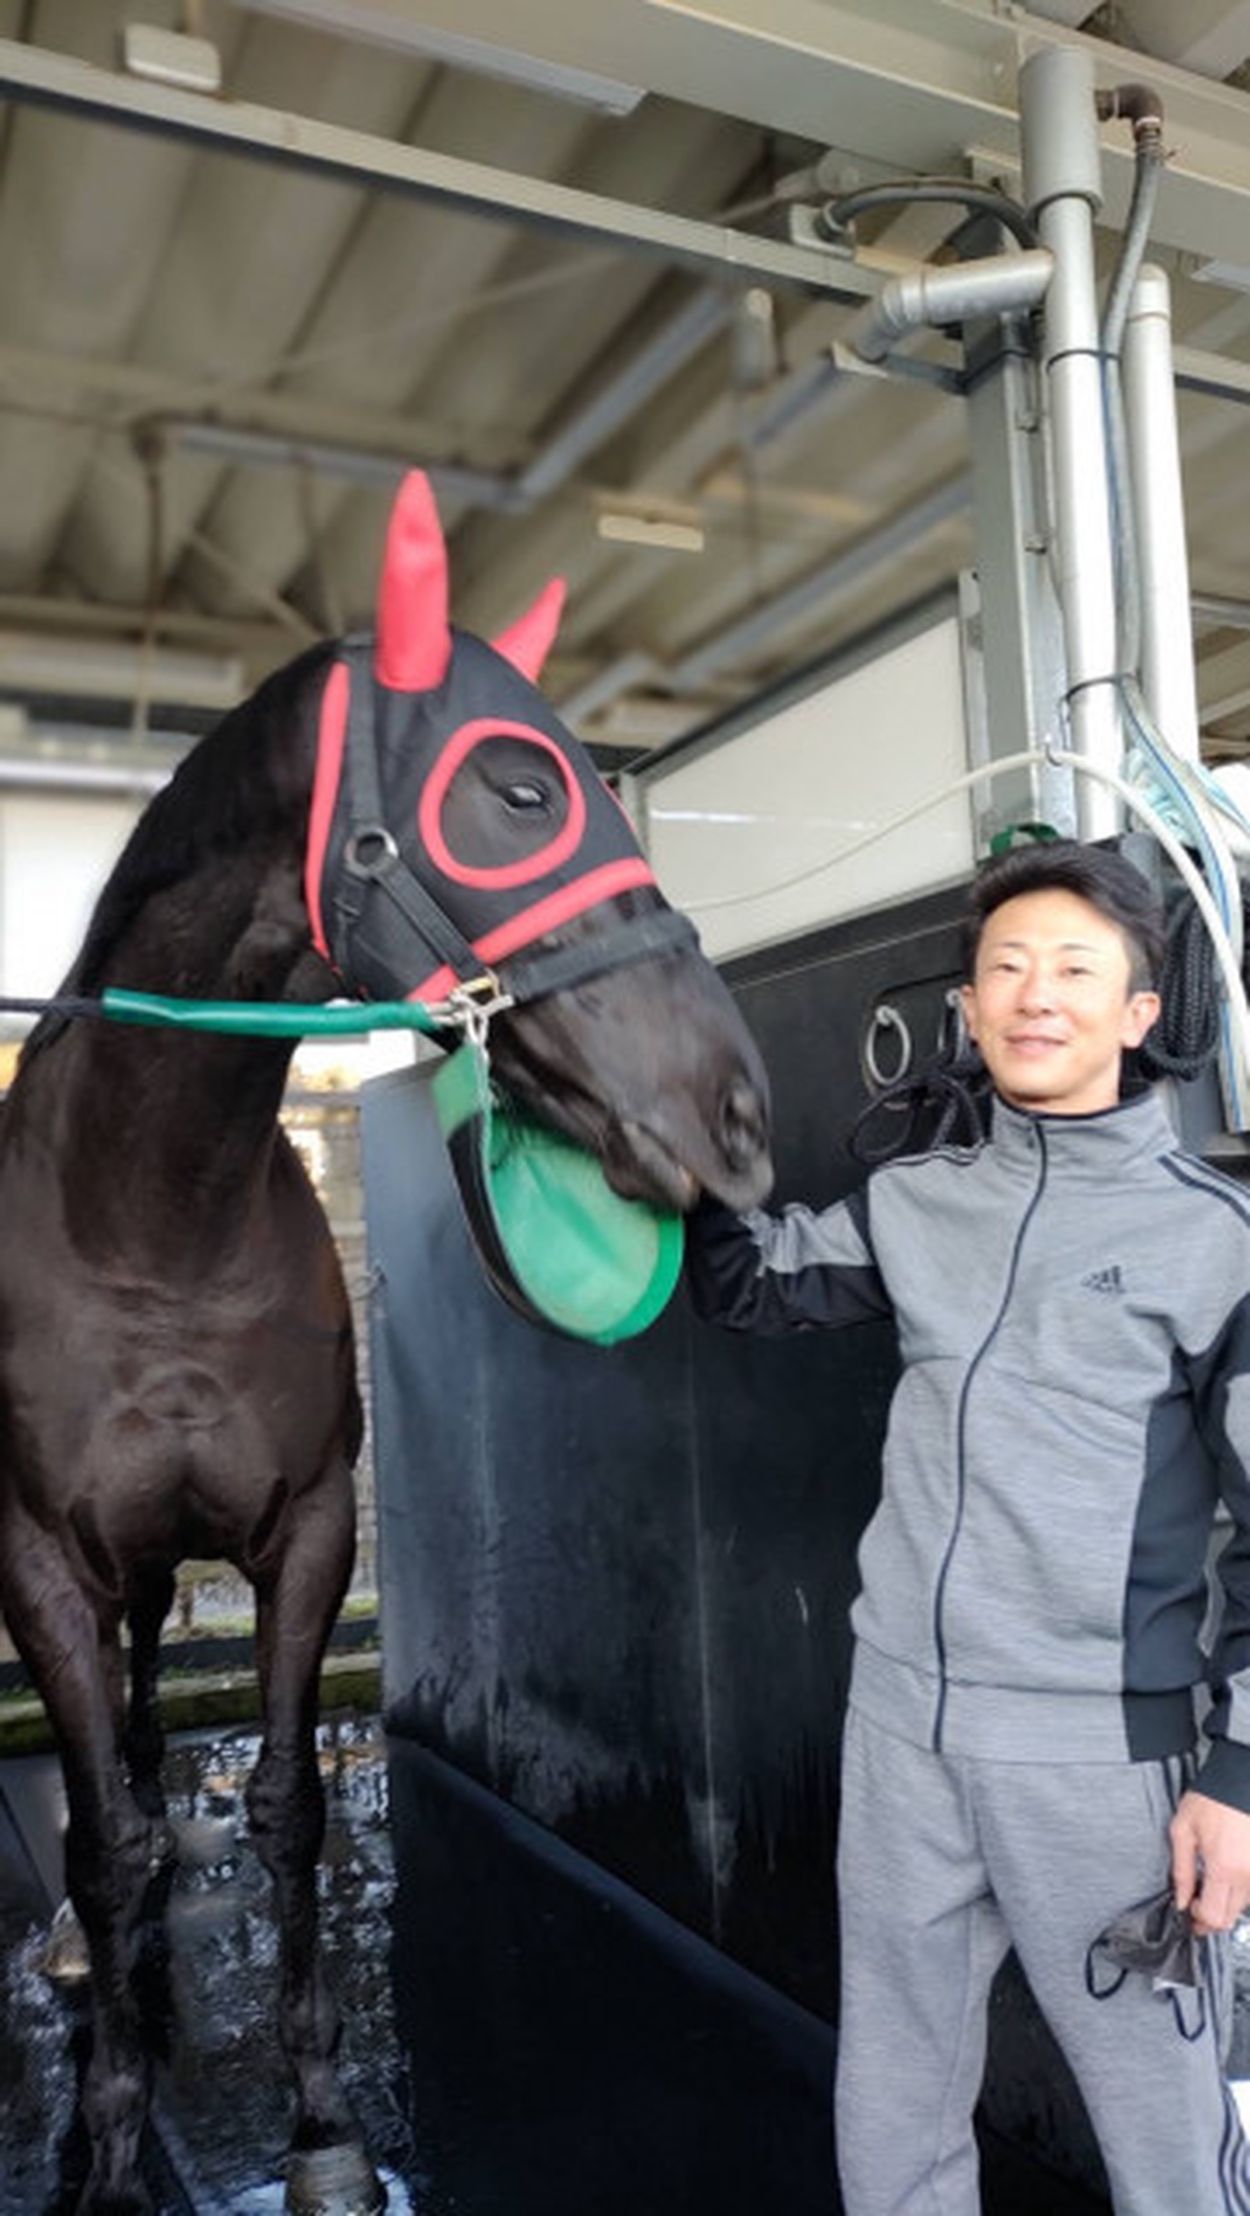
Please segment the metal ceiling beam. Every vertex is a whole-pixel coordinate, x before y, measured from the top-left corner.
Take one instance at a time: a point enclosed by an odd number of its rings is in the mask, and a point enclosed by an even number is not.
[[[149,633],[167,642],[213,651],[238,653],[249,659],[289,660],[292,649],[290,631],[275,624],[251,622],[237,618],[209,616],[188,609],[170,608],[155,609],[34,594],[0,593],[0,630],[39,628],[50,636],[142,638]]]
[[[62,355],[43,349],[0,342],[0,406],[7,395],[30,410],[46,404],[52,412],[80,411],[94,427],[123,433],[165,416],[199,419],[293,443],[318,443],[381,453],[413,452],[446,461],[451,435],[446,424],[419,415],[346,405],[334,399],[310,399],[288,392],[248,388],[207,378],[197,382],[180,373],[129,362]],[[483,465],[489,472],[524,466],[531,452],[510,433]]]
[[[1207,396],[1243,404],[1250,402],[1250,363],[1180,345],[1173,348],[1173,371],[1178,388]]]
[[[1197,674],[1201,721],[1205,724],[1217,722],[1250,707],[1250,639],[1241,641],[1215,654],[1208,654],[1197,663]]]
[[[877,276],[817,247],[787,244],[354,131],[250,103],[223,102],[96,68],[71,56],[0,40],[0,95],[87,117],[106,124],[185,137],[221,152],[240,154],[375,189],[403,193],[497,223],[512,222],[697,269],[702,274],[811,291],[833,299],[858,302],[875,292]]]
[[[581,462],[642,409],[664,384],[715,336],[726,328],[733,312],[731,300],[721,291],[701,290],[661,328],[652,341],[635,351],[583,406],[574,409],[516,481],[515,492],[522,506],[539,500],[568,482]]]
[[[1250,601],[1232,597],[1194,592],[1191,596],[1191,608],[1195,622],[1211,627],[1250,631]]]
[[[1195,72],[1215,78],[1226,77],[1250,55],[1250,4],[1245,0],[1231,6],[1228,0],[1185,0],[1182,7],[1174,0],[1120,0],[1120,23],[1129,36],[1139,40],[1145,52]]]
[[[970,506],[971,490],[969,475],[962,472],[839,551],[837,555],[759,607],[752,609],[691,651],[665,673],[665,682],[678,692],[697,689],[716,673],[758,650],[760,646],[851,586],[859,586],[871,572],[892,561]]]
[[[515,486],[505,477],[430,457],[411,447],[403,452],[386,451],[274,434],[182,414],[165,418],[161,427],[170,440],[184,451],[225,462],[258,467],[304,468],[357,485],[393,488],[404,473],[415,467],[424,467],[440,492],[451,499],[508,512],[527,505]]]
[[[402,24],[456,32],[559,64],[579,66],[829,146],[856,149],[911,172],[948,170],[972,152],[1018,161],[1018,73],[1025,58],[1040,45],[1078,45],[1090,52],[1099,88],[1142,77],[1144,57],[1005,0],[594,0],[525,0],[394,0],[337,0],[344,33],[383,11]],[[1151,61],[1148,72],[1166,99],[1169,143],[1180,149],[1162,184],[1153,234],[1154,242],[1237,260],[1250,217],[1250,103],[1246,95],[1167,63]],[[1122,125],[1105,132],[1107,221],[1121,225],[1132,188],[1132,146]]]

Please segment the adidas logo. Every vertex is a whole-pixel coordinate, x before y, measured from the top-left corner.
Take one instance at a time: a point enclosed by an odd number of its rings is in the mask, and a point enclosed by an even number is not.
[[[1125,1288],[1122,1272],[1119,1265],[1114,1265],[1093,1271],[1082,1278],[1081,1285],[1085,1288],[1099,1293],[1122,1294]]]

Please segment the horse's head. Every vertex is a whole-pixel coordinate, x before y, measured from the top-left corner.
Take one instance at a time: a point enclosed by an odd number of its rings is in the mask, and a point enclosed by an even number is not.
[[[767,1083],[759,1055],[725,986],[699,951],[692,929],[666,905],[622,809],[534,685],[558,624],[564,588],[551,584],[528,614],[492,646],[449,627],[446,549],[428,482],[417,472],[404,480],[391,520],[375,638],[346,642],[325,686],[305,885],[317,945],[353,993],[437,1001],[488,971],[515,1003],[493,1019],[490,1054],[500,1081],[552,1123],[595,1151],[616,1190],[685,1209],[703,1188],[742,1207],[768,1190]]]

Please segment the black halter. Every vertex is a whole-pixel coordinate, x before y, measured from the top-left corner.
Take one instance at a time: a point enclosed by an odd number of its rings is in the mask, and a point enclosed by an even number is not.
[[[340,650],[349,685],[341,773],[321,872],[320,907],[326,947],[347,988],[366,997],[426,996],[432,972],[451,988],[496,980],[494,963],[481,951],[491,936],[480,929],[483,907],[443,875],[415,836],[420,786],[431,775],[430,749],[444,750],[483,681],[498,695],[500,657],[476,640],[457,633],[454,666],[468,702],[444,699],[452,680],[433,696],[394,693],[375,677],[371,636],[349,638]],[[624,918],[571,944],[498,957],[506,972],[502,997],[516,1003],[535,1000],[621,966],[699,943],[688,918],[666,907]],[[583,842],[608,863],[623,862],[633,884],[653,883],[624,815],[589,765],[569,754],[570,740],[549,709],[536,723],[535,694],[526,686],[526,721],[537,741],[555,749],[590,799]],[[567,899],[582,885],[592,892],[598,874],[581,851],[559,875]],[[388,748],[397,718],[412,727],[415,701],[423,712],[426,762],[416,760],[410,727]],[[511,944],[523,950],[541,940],[552,926],[543,917],[544,901],[530,902],[535,926],[529,935],[511,933]],[[494,894],[490,906],[525,921],[526,895]],[[451,910],[470,915],[466,929]]]

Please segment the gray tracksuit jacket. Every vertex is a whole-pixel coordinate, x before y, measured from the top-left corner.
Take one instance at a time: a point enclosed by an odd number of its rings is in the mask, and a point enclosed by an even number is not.
[[[1250,1811],[1250,1194],[1179,1149],[1161,1102],[1150,1094],[1088,1118],[1030,1116],[995,1102],[991,1136],[982,1146],[898,1160],[876,1171],[863,1191],[818,1214],[801,1207],[740,1217],[706,1202],[690,1221],[689,1274],[698,1311],[732,1328],[777,1333],[895,1315],[904,1369],[889,1412],[881,1501],[862,1542],[852,1700],[881,1725],[918,1744],[992,1758],[1089,1761],[1162,1758],[1194,1743],[1194,1686],[1212,1684],[1201,1790]],[[1219,1499],[1233,1520],[1217,1569],[1223,1604],[1210,1662],[1198,1644],[1209,1600],[1206,1560]]]

